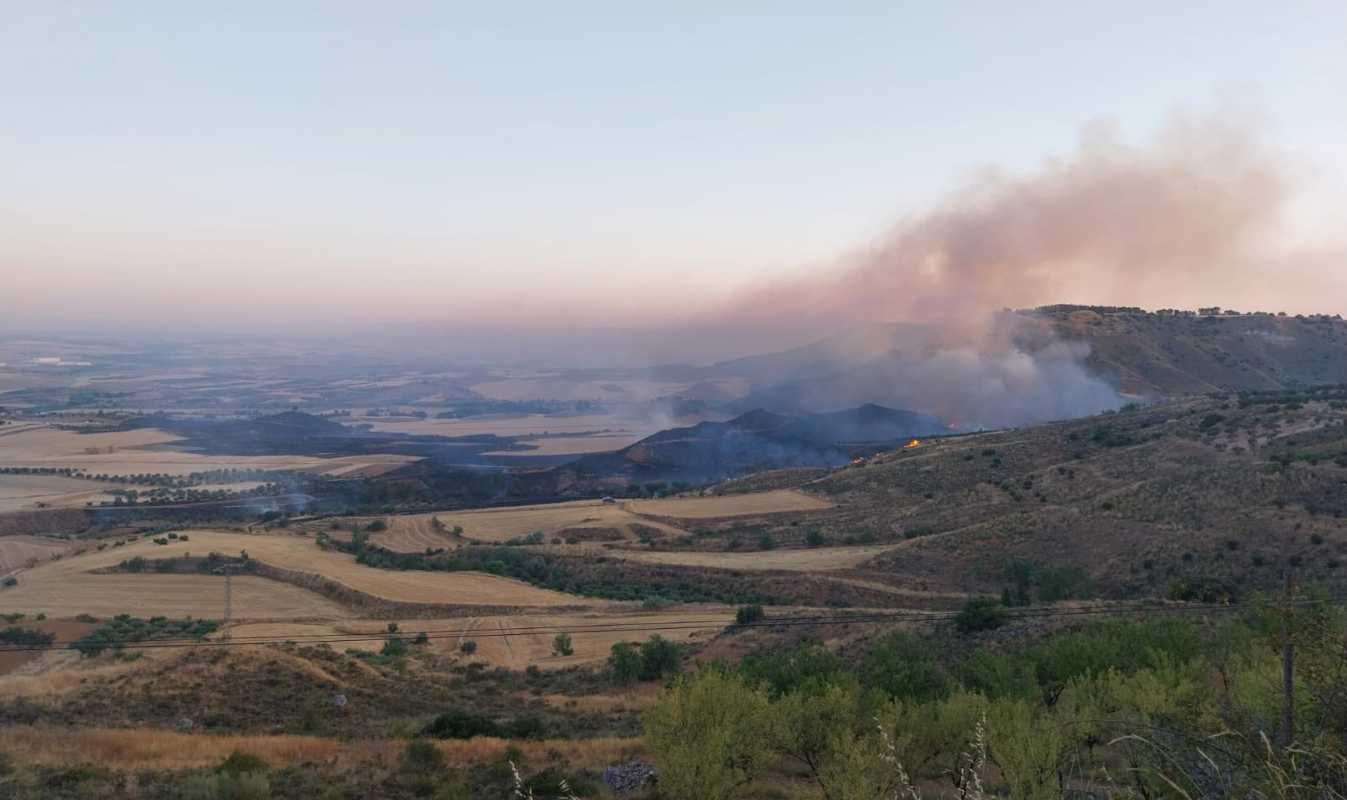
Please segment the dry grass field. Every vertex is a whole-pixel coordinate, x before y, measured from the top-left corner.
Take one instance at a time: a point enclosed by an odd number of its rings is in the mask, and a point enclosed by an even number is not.
[[[41,508],[67,508],[84,507],[87,502],[97,503],[114,498],[106,491],[112,484],[57,475],[32,475],[0,474],[0,513]],[[0,445],[0,455],[4,447]]]
[[[351,422],[368,423],[376,431],[447,436],[451,437],[493,434],[501,436],[523,436],[549,434],[583,434],[597,432],[643,436],[655,432],[656,428],[628,417],[612,414],[558,415],[528,414],[524,415],[484,415],[452,419],[428,419],[365,417],[353,417]]]
[[[378,545],[400,552],[419,552],[429,548],[452,548],[461,544],[452,537],[435,529],[432,520],[438,518],[446,531],[461,526],[465,539],[498,543],[539,531],[549,538],[571,528],[610,528],[633,540],[639,538],[631,526],[635,524],[656,529],[669,536],[684,536],[688,531],[644,516],[695,520],[831,509],[832,504],[796,490],[776,490],[766,492],[710,497],[682,497],[657,500],[624,500],[613,503],[591,500],[439,513],[356,518],[351,521],[362,526],[376,519],[382,519],[388,527],[373,538]]]
[[[391,516],[378,518],[386,521],[389,530],[377,534],[374,540],[378,545],[405,552],[415,552],[430,547],[451,547],[455,544],[449,537],[434,531],[430,521],[437,516],[447,529],[461,527],[465,538],[478,541],[499,543],[535,532],[550,536],[568,528],[584,527],[588,528],[601,527],[614,528],[636,538],[628,526],[635,522],[658,528],[671,535],[680,535],[684,532],[676,528],[647,521],[630,513],[620,504],[606,504],[600,501],[588,500],[560,503],[429,514]],[[362,524],[377,518],[360,518],[357,522]]]
[[[677,552],[629,550],[615,548],[606,550],[604,554],[638,562],[748,571],[780,570],[806,572],[818,572],[853,569],[872,558],[904,545],[900,543],[884,545],[829,547],[802,549],[786,549],[750,552],[699,552],[695,551]]]
[[[71,753],[80,753],[81,760],[128,772],[146,769],[186,769],[216,766],[233,751],[253,753],[274,765],[324,762],[340,768],[351,768],[373,760],[396,764],[406,746],[405,740],[371,740],[348,742],[332,738],[286,735],[264,736],[217,735],[205,736],[150,729],[101,729],[65,730],[24,727],[0,730],[0,751],[9,752],[18,763],[36,765],[59,765],[71,763]],[[458,766],[499,759],[511,745],[519,750],[523,758],[544,763],[554,751],[568,763],[601,765],[640,757],[643,752],[640,738],[615,738],[514,740],[480,737],[469,740],[435,741],[450,765]]]
[[[464,660],[519,670],[531,665],[544,669],[599,665],[605,662],[615,642],[639,642],[656,633],[678,642],[703,642],[734,621],[734,609],[721,606],[697,606],[654,612],[493,615],[483,617],[398,620],[399,634],[410,638],[423,631],[432,637],[428,646],[446,654],[457,654],[463,641],[472,640],[477,650]],[[232,626],[231,633],[235,640],[257,637],[279,638],[315,636],[370,637],[356,641],[342,641],[334,648],[378,651],[385,641],[387,621],[349,620],[329,623],[249,623]],[[569,657],[552,654],[553,639],[559,630],[570,634],[574,651]]]
[[[792,489],[782,489],[762,492],[704,497],[680,497],[664,499],[638,500],[628,501],[625,506],[635,514],[690,519],[704,519],[777,513],[825,510],[832,507],[832,503]]]
[[[380,473],[417,459],[410,456],[384,455],[368,455],[327,458],[289,455],[269,456],[234,456],[212,455],[153,448],[177,441],[179,437],[153,428],[120,432],[84,434],[43,425],[0,434],[0,466],[80,467],[91,473],[126,474],[163,473],[177,475],[216,469],[240,468],[306,470],[321,474],[343,475]]]
[[[71,549],[71,543],[64,540],[35,536],[9,536],[0,538],[0,575],[31,565],[35,566],[51,559],[54,555],[63,554]]]
[[[522,450],[506,450],[489,452],[483,455],[508,456],[570,455],[577,455],[615,451],[631,445],[645,437],[644,433],[607,433],[587,436],[551,436],[544,438],[523,439],[519,442],[534,449]]]
[[[130,613],[146,617],[155,616],[219,618],[223,613],[224,577],[202,574],[82,574],[62,568],[80,565],[77,557],[20,573],[18,586],[0,591],[0,602],[8,609],[31,614],[44,613],[51,617],[71,617],[85,613],[102,616]],[[248,619],[277,619],[336,618],[348,613],[340,606],[311,591],[277,581],[254,576],[238,576],[233,580],[234,617]]]
[[[57,615],[96,612],[93,607],[149,613],[146,603],[154,603],[155,613],[209,615],[219,609],[215,587],[221,579],[205,575],[116,574],[88,575],[89,570],[113,566],[131,557],[163,558],[191,553],[201,556],[215,551],[233,557],[246,550],[251,558],[280,568],[319,575],[361,592],[393,601],[444,604],[546,606],[585,604],[581,598],[537,588],[516,580],[475,572],[427,572],[382,570],[357,564],[351,556],[335,551],[321,551],[312,539],[300,536],[276,536],[189,530],[189,541],[172,540],[162,547],[146,538],[121,548],[110,548],[52,562],[21,573],[19,585],[0,596],[11,607]],[[282,618],[343,617],[341,608],[307,591],[263,578],[248,578],[248,591],[235,587],[236,617],[257,619]]]

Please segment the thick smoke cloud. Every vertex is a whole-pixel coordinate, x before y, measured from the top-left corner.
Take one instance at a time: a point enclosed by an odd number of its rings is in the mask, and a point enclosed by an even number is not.
[[[1073,157],[1046,162],[1037,174],[1015,177],[987,171],[930,213],[903,221],[873,246],[848,258],[824,276],[766,287],[736,300],[728,311],[735,319],[823,328],[868,321],[907,321],[930,325],[919,347],[908,346],[902,334],[883,346],[900,353],[881,370],[874,367],[875,352],[841,360],[843,368],[857,366],[848,398],[903,403],[967,425],[1020,424],[1099,412],[1124,401],[1111,386],[1085,369],[1086,347],[1056,341],[1037,330],[1032,347],[998,309],[1062,302],[1177,307],[1255,302],[1256,307],[1274,306],[1293,274],[1321,275],[1324,254],[1297,259],[1283,247],[1283,211],[1289,195],[1288,175],[1243,116],[1229,115],[1175,119],[1146,147],[1127,146],[1103,126],[1086,127]],[[886,387],[875,386],[879,373],[889,381]]]

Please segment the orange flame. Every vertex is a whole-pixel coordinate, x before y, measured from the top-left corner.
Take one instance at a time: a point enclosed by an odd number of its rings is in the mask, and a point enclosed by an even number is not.
[[[922,442],[918,439],[914,438],[904,445],[903,449],[912,449],[920,446]]]

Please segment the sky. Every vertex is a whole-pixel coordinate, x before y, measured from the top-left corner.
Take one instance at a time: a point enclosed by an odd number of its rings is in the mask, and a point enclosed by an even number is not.
[[[1178,114],[1235,115],[1284,172],[1288,190],[1275,235],[1319,252],[1308,280],[1260,286],[1269,308],[1347,313],[1347,264],[1333,257],[1347,233],[1347,2],[1200,2],[489,3],[73,3],[0,2],[0,331],[341,331],[469,324],[572,327],[665,324],[765,296],[763,287],[835,271],[988,174],[1032,176],[1075,153],[1102,129],[1128,146],[1144,146]],[[1167,294],[1130,292],[1125,280],[1087,297],[1042,297],[1042,301],[1163,305]],[[1216,280],[1211,303],[1226,300]]]

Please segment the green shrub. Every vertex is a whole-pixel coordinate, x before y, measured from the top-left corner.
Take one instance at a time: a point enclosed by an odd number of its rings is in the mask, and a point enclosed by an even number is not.
[[[573,654],[572,640],[569,634],[563,632],[555,635],[553,642],[552,651],[553,655],[562,656],[569,656]]]
[[[525,739],[538,740],[546,738],[547,728],[542,718],[531,714],[518,717],[508,722],[501,727],[501,732],[504,737],[512,739]]]
[[[497,736],[501,732],[494,721],[487,717],[457,709],[451,709],[438,715],[420,731],[420,735],[440,739],[468,739],[478,736]]]
[[[643,669],[643,660],[637,647],[629,643],[619,642],[612,645],[607,663],[611,677],[617,683],[624,685],[630,684],[640,679]]]
[[[823,533],[818,528],[812,528],[806,532],[805,539],[806,546],[811,547],[819,547],[826,544],[826,539]]]
[[[740,607],[736,613],[736,625],[749,625],[759,622],[765,618],[765,613],[763,607],[757,604]]]
[[[881,638],[863,658],[858,675],[863,685],[883,692],[891,698],[921,702],[946,698],[950,692],[950,681],[934,658],[935,648],[928,642],[912,634],[900,632]]]
[[[405,769],[414,772],[427,773],[440,771],[444,769],[446,761],[444,754],[436,745],[423,739],[414,739],[407,744],[403,754],[403,765]]]
[[[641,675],[642,680],[654,680],[677,672],[681,664],[681,654],[677,644],[654,633],[641,647],[642,668]]]
[[[464,640],[459,646],[459,651],[464,654],[469,655],[474,654],[477,649],[477,643],[472,640]]]
[[[247,773],[265,773],[269,768],[267,762],[255,754],[235,750],[217,767],[216,772],[223,774],[236,775]]]
[[[998,628],[1005,624],[1008,616],[1006,610],[997,599],[982,597],[970,599],[955,618],[955,625],[961,633],[970,633]]]
[[[840,659],[827,648],[817,644],[804,644],[795,648],[782,650],[776,649],[750,655],[741,660],[738,671],[751,683],[765,687],[771,697],[776,698],[806,687],[816,689],[820,687],[841,684],[848,679]]]

